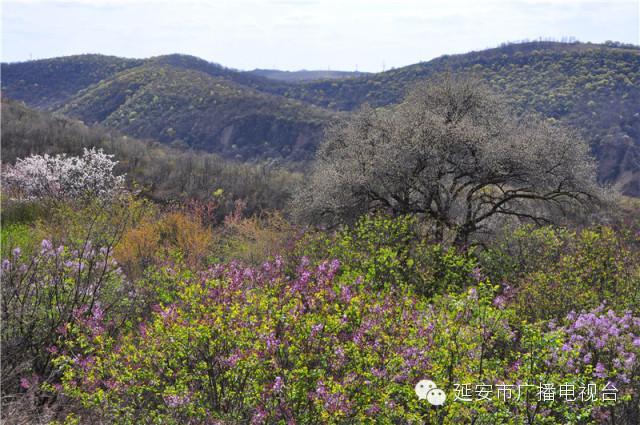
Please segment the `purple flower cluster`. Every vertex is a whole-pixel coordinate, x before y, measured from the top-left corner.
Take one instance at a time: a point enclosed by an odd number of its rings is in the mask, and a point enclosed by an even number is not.
[[[311,402],[317,411],[346,418],[352,415],[377,415],[383,407],[373,398],[360,406],[361,389],[376,386],[396,385],[403,388],[429,369],[429,348],[433,341],[433,326],[427,306],[409,293],[390,289],[384,292],[376,291],[360,283],[338,279],[339,261],[326,261],[314,266],[304,257],[291,275],[287,273],[281,258],[257,268],[247,268],[236,262],[215,266],[199,273],[182,274],[180,265],[169,264],[180,292],[172,303],[155,306],[149,318],[124,335],[108,332],[106,337],[96,338],[104,313],[100,307],[78,309],[75,322],[82,324],[80,331],[97,346],[113,335],[101,362],[94,362],[95,347],[81,356],[70,356],[69,364],[77,373],[76,383],[89,393],[100,388],[114,392],[123,400],[138,396],[135,387],[154,387],[168,408],[210,399],[206,391],[213,391],[220,400],[248,391],[256,392],[245,400],[254,400],[250,408],[253,423],[291,422],[296,416],[294,410]],[[203,384],[200,376],[186,372],[206,364],[213,383]],[[186,380],[180,384],[193,390],[189,397],[173,394],[176,377]],[[103,373],[91,368],[105,361],[112,362],[110,371],[124,369],[126,373]],[[82,376],[101,375],[95,382],[84,381]],[[387,402],[406,404],[401,396]],[[123,382],[121,376],[128,374],[134,377]],[[214,381],[224,382],[224,387]]]
[[[615,384],[623,386],[629,384],[634,377],[639,372],[640,338],[640,318],[633,316],[630,311],[618,316],[613,310],[606,310],[601,306],[590,312],[578,314],[570,313],[567,318],[569,324],[563,329],[567,336],[566,341],[561,348],[562,353],[569,353],[566,364],[570,371],[577,373],[590,366],[594,378],[609,379]]]
[[[103,335],[108,324],[106,309],[121,299],[119,291],[124,290],[125,286],[114,261],[109,254],[110,249],[98,251],[88,241],[76,250],[55,243],[49,239],[43,239],[30,255],[26,255],[20,247],[12,249],[8,258],[3,259],[2,294],[9,317],[6,326],[15,330],[15,338],[38,348],[42,357],[48,361],[42,366],[36,365],[32,366],[41,378],[40,382],[55,382],[59,374],[51,360],[65,353],[67,339],[73,337],[72,326],[79,327],[91,338]],[[70,356],[78,370],[90,370],[93,364],[93,357],[73,352]],[[56,332],[35,332],[24,327],[21,323],[33,323],[43,329],[52,329]],[[23,378],[19,384],[24,390],[37,386],[32,378]],[[22,369],[26,363],[25,359],[6,359],[7,363],[19,361]]]
[[[178,408],[187,404],[191,401],[191,397],[187,394],[182,395],[167,395],[163,397],[165,402],[168,407],[173,408]]]
[[[89,330],[92,336],[97,336],[102,334],[105,330],[105,320],[104,311],[98,301],[90,310],[88,306],[84,305],[74,309],[73,314],[74,321],[77,325],[82,326],[85,330]]]
[[[348,400],[345,395],[339,392],[330,391],[322,380],[318,381],[316,390],[312,393],[311,398],[317,400],[322,403],[327,412],[331,414],[334,414],[338,412],[347,412],[351,409],[351,404]]]

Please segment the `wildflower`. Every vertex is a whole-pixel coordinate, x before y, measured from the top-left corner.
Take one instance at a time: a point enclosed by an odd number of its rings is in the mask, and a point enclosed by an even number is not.
[[[29,379],[25,377],[22,377],[20,380],[20,387],[24,389],[28,389],[31,387],[31,383]]]
[[[506,300],[504,296],[500,295],[496,296],[493,302],[493,305],[500,309],[503,309],[506,304]]]
[[[48,240],[47,239],[43,239],[41,243],[41,248],[43,253],[46,252],[50,251],[53,247],[52,243]]]
[[[476,267],[472,270],[471,275],[471,277],[478,282],[482,281],[484,278],[483,273],[482,275],[481,269],[480,267]]]
[[[233,354],[227,358],[223,360],[223,364],[224,364],[228,367],[235,367],[237,363],[241,358],[241,356],[240,355],[236,353],[237,354]]]
[[[271,332],[273,333],[268,334],[265,340],[267,350],[271,352],[275,350],[279,347],[280,343],[280,339],[276,338],[275,333]]]
[[[274,381],[272,388],[272,390],[276,393],[280,393],[282,390],[284,386],[284,382],[281,376],[277,376]]]
[[[93,319],[97,321],[101,321],[103,319],[104,315],[104,311],[99,304],[97,305],[95,305],[92,312],[93,318]]]
[[[349,303],[353,297],[353,293],[352,289],[349,285],[345,285],[341,287],[341,292],[340,297],[341,301],[345,303]]]
[[[311,328],[311,338],[315,337],[317,334],[323,330],[324,326],[323,324],[319,323],[320,324],[313,325]]]
[[[477,292],[476,288],[472,287],[473,288],[470,288],[468,292],[470,300],[471,299],[477,299]]]
[[[169,408],[175,408],[180,407],[190,402],[190,396],[188,395],[168,395],[163,397],[165,402]]]
[[[260,425],[265,423],[268,415],[266,410],[261,406],[259,406],[254,413],[251,419],[250,425]]]
[[[375,368],[371,368],[371,371],[372,375],[378,378],[382,378],[386,376],[386,372],[382,369]]]

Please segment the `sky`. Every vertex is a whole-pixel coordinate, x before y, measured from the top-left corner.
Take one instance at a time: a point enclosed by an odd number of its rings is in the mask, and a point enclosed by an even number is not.
[[[497,46],[502,43],[528,39],[573,37],[579,41],[601,42],[609,40],[640,45],[640,0],[384,0],[45,0],[2,0],[2,60],[11,62],[85,53],[95,53],[141,58],[172,53],[189,54],[236,69],[270,68],[288,70],[310,69],[355,70],[374,72],[428,60],[446,54],[463,53]]]

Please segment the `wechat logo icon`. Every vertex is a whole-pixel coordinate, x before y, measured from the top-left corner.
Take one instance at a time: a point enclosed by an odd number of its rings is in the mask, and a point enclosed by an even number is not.
[[[446,399],[446,395],[444,391],[438,388],[434,382],[430,380],[425,379],[418,382],[415,387],[415,391],[417,395],[420,400],[426,399],[431,405],[437,406],[441,406],[445,403]]]

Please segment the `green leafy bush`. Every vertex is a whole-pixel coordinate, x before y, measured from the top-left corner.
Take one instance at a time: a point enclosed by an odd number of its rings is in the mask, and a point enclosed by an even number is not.
[[[352,226],[344,228],[332,236],[312,234],[301,240],[301,252],[313,258],[338,258],[342,265],[341,272],[346,278],[353,279],[361,277],[370,285],[376,288],[406,284],[412,285],[419,294],[431,296],[449,291],[456,291],[477,282],[472,276],[477,265],[471,253],[462,253],[453,248],[447,248],[442,245],[431,243],[421,234],[418,219],[408,216],[396,217],[374,216],[363,216]]]
[[[634,414],[634,401],[638,398],[636,356],[640,354],[640,317],[599,312],[567,315],[560,326],[527,323],[495,296],[497,288],[484,279],[459,295],[439,295],[430,303],[407,286],[374,290],[369,285],[340,278],[338,261],[324,262],[313,268],[304,257],[293,275],[288,276],[281,258],[257,268],[246,268],[234,263],[212,267],[195,275],[174,263],[164,268],[164,279],[174,280],[176,294],[157,306],[147,319],[116,334],[100,311],[84,309],[65,327],[55,364],[62,373],[61,385],[51,385],[47,388],[82,404],[85,414],[114,423],[295,423],[300,424],[401,423],[425,421],[429,423],[593,423]],[[592,384],[598,389],[597,399],[568,401],[543,398],[541,388],[573,385],[577,389]],[[416,397],[413,386],[421,379],[430,378],[450,397],[443,407],[434,407]],[[503,399],[493,393],[481,400],[476,385],[513,387],[511,396]],[[606,401],[599,393],[607,385],[616,385],[620,398]],[[461,386],[472,385],[472,399],[465,401]],[[592,351],[602,342],[609,347],[605,352]]]
[[[616,311],[632,310],[637,312],[640,307],[640,261],[634,236],[605,227],[595,227],[577,232],[560,229],[546,228],[535,229],[527,226],[515,231],[502,246],[483,252],[481,257],[488,273],[494,279],[502,282],[516,310],[533,321],[563,318],[571,311],[591,310],[604,302]]]

